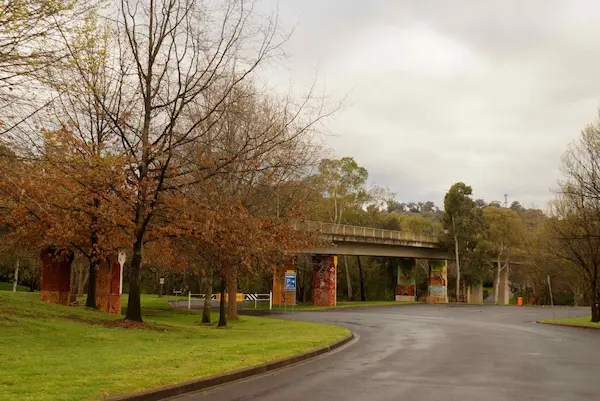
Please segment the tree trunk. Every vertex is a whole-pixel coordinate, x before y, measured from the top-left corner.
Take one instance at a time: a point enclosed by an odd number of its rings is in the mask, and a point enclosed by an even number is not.
[[[592,279],[590,284],[591,288],[590,295],[591,293],[591,322],[600,322],[600,313],[598,291],[598,270],[596,266],[594,269],[594,276]]]
[[[96,300],[96,270],[98,266],[98,251],[97,247],[99,242],[97,231],[98,217],[93,214],[90,224],[90,243],[89,272],[90,270],[88,285],[88,293],[86,301],[86,307],[97,309]],[[95,208],[99,208],[99,201],[94,198],[94,204]]]
[[[213,283],[212,271],[210,269],[207,273],[205,291],[204,289],[205,297],[203,308],[202,323],[211,324],[212,295]]]
[[[129,286],[128,303],[126,316],[125,320],[129,320],[142,322],[140,294],[140,272],[142,264],[142,259],[143,243],[141,238],[138,238],[133,245],[133,253],[131,263],[131,269],[129,279]],[[89,282],[93,281],[90,274]]]
[[[76,267],[71,270],[70,283],[70,290],[71,288],[69,303],[73,304],[77,302],[77,291],[75,290],[79,272],[78,265]]]
[[[80,268],[79,282],[78,287],[78,296],[83,296],[84,294],[84,287],[88,279],[89,275],[89,269],[86,269]]]
[[[97,258],[92,257],[89,264],[89,271],[88,290],[86,302],[86,307],[97,309],[96,300],[96,280],[97,262]]]
[[[236,297],[237,293],[237,272],[233,271],[229,278],[228,291],[228,303],[227,320],[234,320],[238,318],[237,301]]]
[[[226,280],[224,276],[221,276],[221,287],[220,292],[221,296],[220,300],[219,317],[218,327],[224,327],[227,325],[226,312],[226,300],[225,302],[226,294]]]
[[[493,298],[494,304],[498,304],[498,296],[500,277],[501,269],[501,265],[499,260],[498,259],[497,265],[494,283],[494,289]]]
[[[459,250],[458,237],[457,237],[455,221],[454,215],[452,215],[452,219],[454,235],[455,250],[456,270],[457,274],[456,281],[456,302],[459,302],[460,298],[460,271]]]
[[[347,288],[348,300],[351,301],[353,297],[353,295],[351,279],[349,271],[348,260],[346,255],[344,255],[344,264],[346,277],[347,283]]]
[[[13,292],[17,292],[18,278],[20,264],[20,260],[18,259],[17,259],[15,265],[15,269],[13,287]]]
[[[359,272],[360,292],[360,296],[361,302],[365,302],[366,298],[364,288],[364,282],[362,266],[361,260],[360,256],[357,256],[358,266]]]

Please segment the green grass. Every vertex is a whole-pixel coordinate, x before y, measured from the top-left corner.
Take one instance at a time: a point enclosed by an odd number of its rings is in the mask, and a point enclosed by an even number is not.
[[[0,291],[12,291],[13,289],[13,283],[4,282],[0,282]],[[17,291],[29,291],[29,288],[25,286],[19,285],[17,285]]]
[[[543,323],[561,324],[566,325],[572,325],[588,327],[596,328],[600,329],[600,323],[591,323],[591,316],[585,316],[581,317],[570,318],[552,319],[542,320]]]
[[[167,306],[167,298],[145,295],[142,300],[147,328],[106,327],[107,323],[117,325],[123,317],[87,310],[82,307],[66,307],[39,302],[39,294],[0,292],[0,400],[97,400],[120,394],[137,391],[258,364],[324,346],[349,334],[348,330],[335,326],[253,317],[243,317],[224,328],[201,325],[199,312],[177,311]]]

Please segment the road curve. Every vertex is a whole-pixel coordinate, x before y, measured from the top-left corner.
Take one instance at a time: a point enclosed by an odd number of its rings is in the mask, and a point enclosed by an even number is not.
[[[571,328],[534,324],[535,320],[553,317],[550,308],[522,307],[431,305],[407,305],[401,306],[322,312],[302,312],[295,315],[303,320],[331,323],[349,328],[359,336],[359,341],[338,352],[267,374],[204,391],[173,398],[178,401],[233,401],[260,400],[264,401],[301,400],[319,401],[342,400],[476,401],[487,400],[502,401],[547,400],[600,400],[600,330]],[[586,315],[587,308],[555,308],[556,317]]]

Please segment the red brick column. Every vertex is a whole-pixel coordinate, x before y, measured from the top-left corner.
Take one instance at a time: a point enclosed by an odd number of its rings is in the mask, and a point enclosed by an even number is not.
[[[41,250],[40,257],[42,261],[42,275],[40,297],[41,301],[65,305],[69,305],[70,291],[70,283],[71,267],[74,257],[73,252],[68,250],[57,250],[53,247],[47,247]]]
[[[98,310],[105,312],[116,314],[121,314],[121,296],[120,292],[121,272],[121,266],[116,255],[111,255],[110,257],[99,264],[96,276],[96,303]]]
[[[313,258],[313,268],[312,293],[312,301],[314,306],[336,306],[336,278],[337,258],[336,256],[320,255],[315,255]]]

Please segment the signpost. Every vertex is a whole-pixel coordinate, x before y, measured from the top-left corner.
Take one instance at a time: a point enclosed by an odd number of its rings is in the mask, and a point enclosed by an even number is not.
[[[294,293],[292,300],[292,321],[294,317],[294,309],[296,286],[296,271],[286,271],[284,279],[284,290],[287,298],[287,292],[289,291]],[[286,316],[287,299],[284,302],[284,316]]]
[[[163,286],[165,282],[165,279],[164,278],[160,278],[159,280],[160,288],[160,293],[159,298],[162,298],[163,294]]]
[[[284,291],[296,291],[296,273],[289,273],[285,272],[285,278]]]

